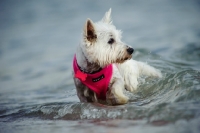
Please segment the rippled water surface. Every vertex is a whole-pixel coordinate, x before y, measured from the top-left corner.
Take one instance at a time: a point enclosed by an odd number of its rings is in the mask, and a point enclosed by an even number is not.
[[[42,1],[38,0],[30,1],[23,0],[15,1],[8,0],[0,2],[0,133],[25,132],[42,132],[46,133],[53,132],[74,132],[86,133],[90,132],[105,133],[120,133],[124,132],[151,133],[161,132],[180,133],[200,133],[200,2],[197,0],[179,0],[175,1],[171,0],[129,1],[84,1],[46,0]],[[146,77],[140,77],[140,83],[137,91],[133,93],[125,92],[131,99],[128,104],[114,107],[88,103],[80,103],[76,93],[71,74],[71,61],[79,41],[85,20],[89,18],[95,21],[100,20],[104,14],[112,6],[112,14],[113,22],[117,28],[123,30],[123,41],[135,48],[133,59],[145,62],[161,70],[164,76],[159,80]]]

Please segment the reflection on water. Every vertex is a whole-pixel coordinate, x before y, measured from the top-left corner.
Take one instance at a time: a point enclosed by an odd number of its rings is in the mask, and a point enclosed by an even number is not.
[[[75,2],[61,0],[59,1],[48,0],[42,1],[37,0],[33,1],[19,0],[21,1],[8,1],[0,1],[0,111],[0,132],[90,132],[160,132],[192,132],[196,133],[200,131],[200,45],[199,35],[200,31],[199,2],[194,0],[188,1],[159,1],[155,0],[149,1],[122,1],[99,1],[93,2],[89,1]],[[71,61],[79,41],[82,28],[86,19],[90,18],[95,21],[100,20],[103,15],[111,6],[113,10],[112,17],[116,27],[123,30],[123,39],[128,44],[132,46],[136,51],[133,58],[147,63],[161,70],[164,76],[161,80],[157,80],[146,77],[141,77],[139,88],[134,94],[127,92],[126,93],[131,99],[129,103],[125,105],[111,107],[98,104],[80,103],[77,97],[71,74]]]

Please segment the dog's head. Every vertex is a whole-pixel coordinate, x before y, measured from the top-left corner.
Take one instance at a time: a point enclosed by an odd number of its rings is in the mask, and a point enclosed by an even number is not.
[[[116,29],[114,25],[112,24],[111,15],[111,8],[105,15],[102,20],[96,23],[93,23],[92,20],[88,19],[87,20],[84,27],[83,38],[81,46],[84,54],[88,60],[89,62],[98,64],[99,66],[103,67],[109,64],[114,63],[122,63],[127,60],[131,58],[134,50],[121,41],[121,31]]]

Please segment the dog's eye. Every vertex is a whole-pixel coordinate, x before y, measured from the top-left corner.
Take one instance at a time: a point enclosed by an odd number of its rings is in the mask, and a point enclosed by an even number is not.
[[[112,44],[116,41],[112,38],[110,38],[108,42],[110,44]]]

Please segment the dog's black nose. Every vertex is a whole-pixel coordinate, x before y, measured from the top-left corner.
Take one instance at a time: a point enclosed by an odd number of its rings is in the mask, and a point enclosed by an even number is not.
[[[131,55],[134,51],[134,49],[130,47],[127,49],[127,52]]]

